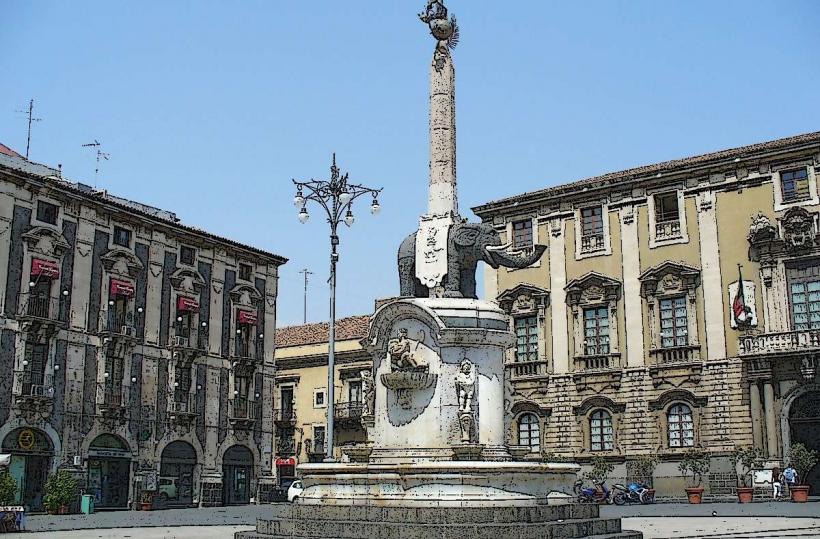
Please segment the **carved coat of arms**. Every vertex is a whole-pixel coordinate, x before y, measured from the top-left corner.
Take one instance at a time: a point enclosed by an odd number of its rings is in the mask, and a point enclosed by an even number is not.
[[[450,216],[442,217],[421,217],[419,229],[416,238],[416,276],[423,285],[429,288],[433,288],[440,285],[447,272],[447,251],[448,234],[452,221]]]

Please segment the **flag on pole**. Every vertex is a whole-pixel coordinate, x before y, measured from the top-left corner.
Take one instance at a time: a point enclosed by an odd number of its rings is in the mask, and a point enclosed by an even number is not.
[[[750,327],[752,320],[752,311],[750,307],[746,305],[743,281],[740,264],[738,264],[738,272],[739,272],[737,292],[733,301],[732,309],[735,322],[738,328],[745,328]]]

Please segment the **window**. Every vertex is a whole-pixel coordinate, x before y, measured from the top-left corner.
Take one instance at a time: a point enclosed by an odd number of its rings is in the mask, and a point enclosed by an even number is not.
[[[536,316],[520,317],[515,319],[516,345],[515,358],[517,362],[534,361],[538,360],[538,325]]]
[[[115,226],[114,229],[113,243],[116,245],[126,247],[130,247],[131,241],[131,231],[127,229],[121,227]]]
[[[191,369],[183,366],[182,366],[176,368],[175,375],[174,401],[177,403],[183,403],[187,410],[188,399],[191,383]]]
[[[353,403],[362,403],[362,384],[360,380],[350,380],[348,388],[348,402]]]
[[[183,246],[180,249],[180,259],[183,264],[192,265],[194,264],[196,256],[196,251],[193,247]]]
[[[325,453],[325,426],[314,426],[313,429],[314,438],[313,453]]]
[[[538,417],[532,413],[525,413],[519,418],[518,425],[518,444],[529,448],[531,452],[540,452],[540,427]]]
[[[657,238],[666,238],[679,237],[681,234],[681,225],[677,193],[673,192],[656,196],[654,197],[655,213],[655,234]]]
[[[251,281],[252,271],[252,266],[247,264],[239,263],[239,279],[247,281]]]
[[[37,210],[37,220],[46,223],[54,225],[57,225],[58,210],[58,206],[44,201],[38,201]]]
[[[694,447],[694,425],[692,411],[690,407],[684,404],[676,404],[668,409],[667,417],[669,441],[669,448],[690,447]]]
[[[801,330],[820,329],[820,280],[814,280],[812,281],[791,283],[791,302],[794,330],[799,331]]]
[[[602,206],[581,209],[582,228],[581,226],[581,251],[586,252],[604,249],[603,218]]]
[[[513,223],[513,248],[528,248],[533,246],[533,233],[532,222],[531,218],[526,220],[518,221]]]
[[[325,405],[325,392],[322,390],[317,390],[314,394],[314,407],[324,407]]]
[[[674,298],[666,298],[660,300],[661,340],[661,348],[667,348],[688,345],[688,325],[686,299],[685,297],[678,297]]]
[[[610,353],[608,307],[596,307],[592,308],[584,309],[584,339],[585,343],[584,350],[585,355],[604,355]]]
[[[590,431],[591,451],[608,451],[614,448],[612,417],[608,411],[604,410],[597,410],[590,415]]]
[[[798,169],[784,171],[780,172],[782,196],[784,203],[794,202],[808,199],[811,197],[809,187],[809,182],[807,170],[804,166]]]
[[[48,349],[47,345],[39,343],[26,343],[26,358],[28,365],[23,367],[22,395],[36,395],[40,396],[47,395],[46,380],[45,373],[48,354]]]

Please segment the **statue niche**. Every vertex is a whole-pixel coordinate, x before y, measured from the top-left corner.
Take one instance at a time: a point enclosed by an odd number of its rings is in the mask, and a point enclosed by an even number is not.
[[[381,383],[389,389],[396,391],[397,399],[400,407],[409,410],[412,406],[412,391],[430,388],[436,383],[437,375],[428,373],[429,365],[421,365],[415,355],[421,343],[424,339],[424,332],[418,341],[407,338],[407,329],[400,328],[397,336],[388,341],[387,349],[390,359],[391,372],[381,374]]]

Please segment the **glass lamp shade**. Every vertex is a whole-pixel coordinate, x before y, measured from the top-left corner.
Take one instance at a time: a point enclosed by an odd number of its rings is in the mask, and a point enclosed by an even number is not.
[[[346,192],[342,192],[339,196],[339,199],[342,204],[347,204],[352,199],[352,195],[349,192],[345,191]]]
[[[309,215],[305,207],[302,207],[301,211],[299,213],[298,218],[300,222],[300,223],[305,224],[309,219]]]
[[[371,206],[371,213],[374,215],[378,215],[380,212],[381,208],[378,201],[375,198]]]
[[[305,206],[305,200],[300,191],[294,198],[293,201],[295,206],[300,208]]]
[[[355,222],[355,218],[352,213],[352,212],[348,211],[344,219],[344,220],[348,227],[349,226],[353,226],[351,225]]]

